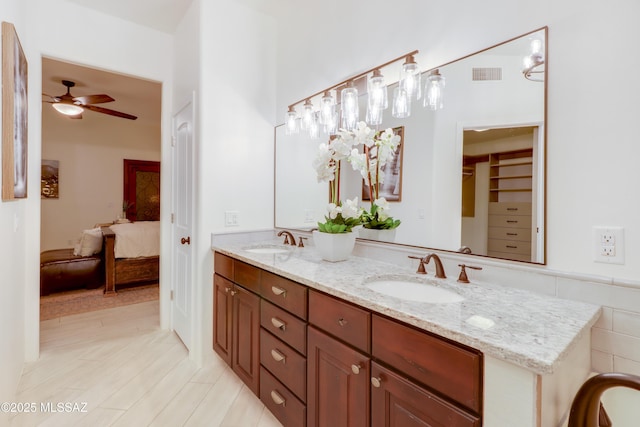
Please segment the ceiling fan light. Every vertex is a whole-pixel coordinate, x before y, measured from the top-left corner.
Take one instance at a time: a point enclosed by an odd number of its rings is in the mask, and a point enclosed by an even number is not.
[[[82,107],[74,104],[64,103],[53,103],[52,105],[54,109],[55,109],[62,114],[69,116],[73,116],[81,114],[84,110]]]

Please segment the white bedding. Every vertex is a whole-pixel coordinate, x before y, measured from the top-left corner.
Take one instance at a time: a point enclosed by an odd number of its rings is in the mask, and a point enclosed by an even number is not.
[[[142,222],[127,223],[111,225],[110,227],[116,235],[115,242],[115,258],[132,258],[141,257],[158,256],[160,249],[160,221],[140,221]]]

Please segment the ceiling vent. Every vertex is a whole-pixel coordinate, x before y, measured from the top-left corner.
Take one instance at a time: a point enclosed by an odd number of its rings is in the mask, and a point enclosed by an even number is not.
[[[498,81],[502,80],[502,68],[498,67],[492,68],[472,68],[472,81]]]

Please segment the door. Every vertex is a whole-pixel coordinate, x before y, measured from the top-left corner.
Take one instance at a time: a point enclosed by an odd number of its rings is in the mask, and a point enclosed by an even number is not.
[[[188,349],[190,348],[192,335],[192,278],[193,266],[191,245],[193,222],[193,181],[194,161],[193,157],[194,147],[194,102],[190,101],[173,117],[173,164],[172,187],[173,198],[172,207],[172,229],[173,267],[171,312],[173,328]]]
[[[308,342],[307,427],[364,427],[369,425],[369,381],[370,361],[368,357],[310,326],[308,326]]]

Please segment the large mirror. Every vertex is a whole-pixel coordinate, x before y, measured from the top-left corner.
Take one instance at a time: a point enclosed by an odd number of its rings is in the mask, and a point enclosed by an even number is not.
[[[544,58],[548,29],[544,28],[436,68],[445,79],[444,108],[436,111],[422,107],[422,101],[413,101],[411,117],[403,119],[392,118],[390,109],[386,109],[383,124],[377,128],[401,128],[403,133],[401,172],[402,198],[391,204],[392,216],[401,220],[394,243],[470,253],[476,255],[537,263],[545,263],[544,222],[546,81],[546,70],[544,64],[527,78],[523,73],[523,60],[538,41]],[[318,145],[329,138],[311,139],[305,132],[286,136],[284,126],[277,126],[275,135],[275,227],[292,229],[310,229],[323,219],[329,195],[327,184],[317,182],[312,164]],[[341,199],[362,195],[362,179],[358,173],[343,166],[341,177]],[[361,95],[361,112],[365,111],[366,99]]]

